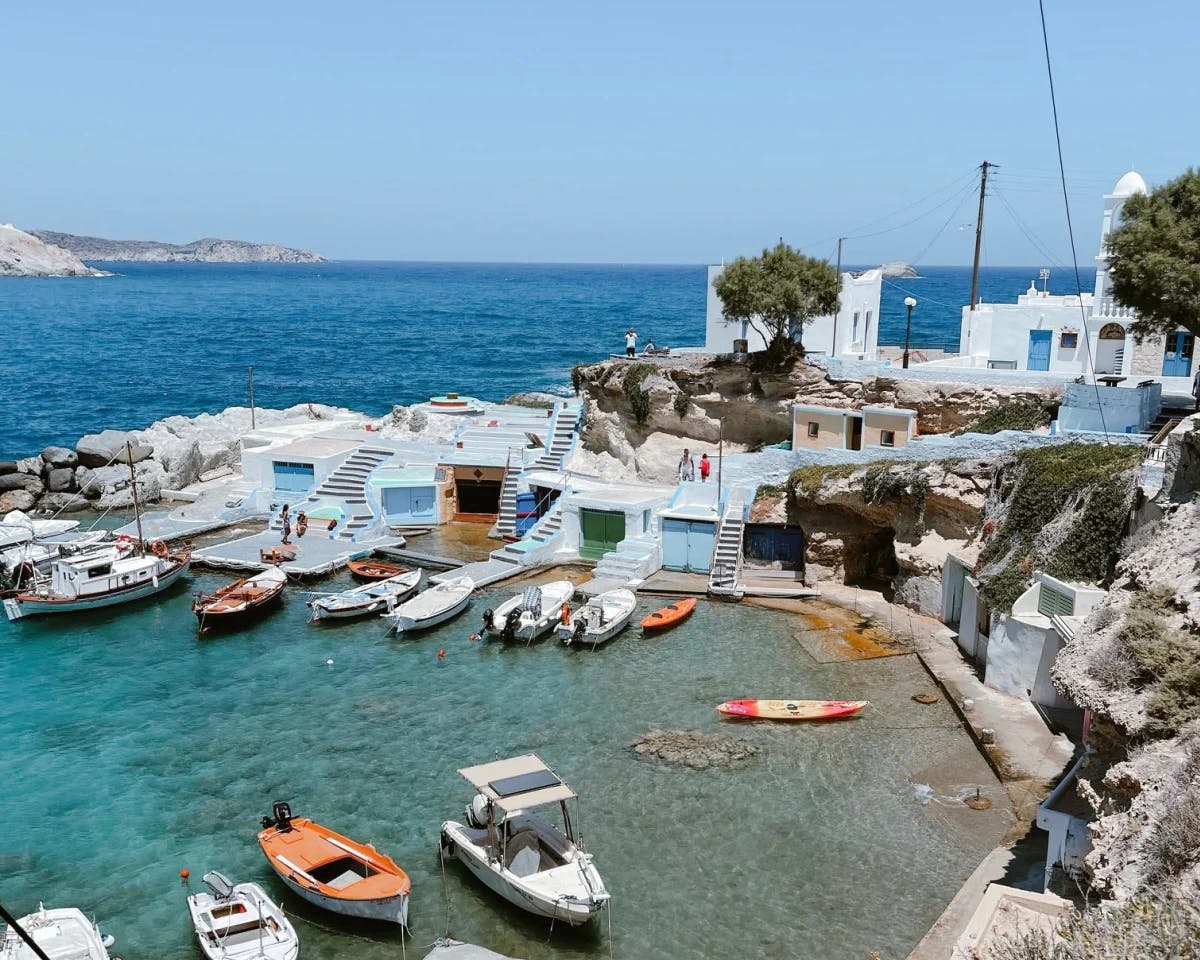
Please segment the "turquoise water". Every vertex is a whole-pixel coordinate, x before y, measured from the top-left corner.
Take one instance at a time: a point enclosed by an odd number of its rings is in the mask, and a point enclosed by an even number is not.
[[[188,587],[155,601],[82,618],[50,618],[0,626],[0,728],[6,740],[0,758],[0,895],[11,910],[25,912],[45,902],[80,905],[116,936],[125,960],[197,958],[177,874],[213,869],[262,882],[293,916],[308,958],[371,960],[401,956],[399,929],[346,921],[301,903],[278,884],[254,842],[259,819],[276,799],[391,854],[413,877],[411,957],[446,930],[446,906],[436,850],[440,820],[458,816],[471,795],[455,768],[523,751],[537,751],[581,793],[584,840],[613,894],[614,956],[631,958],[770,957],[904,957],[982,857],[1000,840],[1011,820],[1002,792],[945,704],[921,707],[909,698],[930,684],[913,657],[819,665],[796,643],[796,617],[747,605],[703,604],[685,625],[651,640],[631,630],[599,651],[569,651],[550,641],[522,649],[469,642],[482,611],[508,591],[482,591],[464,617],[417,638],[388,636],[377,620],[324,628],[310,625],[297,587],[281,610],[249,631],[198,640],[189,593],[222,583],[222,576],[197,571]],[[529,959],[607,956],[606,930],[556,930],[516,912],[448,863],[445,884],[453,935]],[[759,760],[744,770],[694,772],[636,759],[629,747],[636,736],[658,726],[743,736],[763,748]],[[719,720],[712,707],[725,698],[752,696],[867,697],[873,704],[860,720],[829,725],[749,725]],[[997,808],[981,814],[949,801],[922,806],[913,800],[913,783],[929,783],[944,798],[981,784]],[[660,604],[643,598],[637,617]]]
[[[104,279],[7,279],[0,300],[0,399],[0,459],[27,456],[54,442],[72,446],[82,434],[106,428],[135,429],[172,414],[193,415],[247,402],[246,366],[254,365],[257,404],[276,407],[317,400],[376,413],[450,390],[495,401],[519,390],[568,390],[570,366],[623,350],[622,333],[631,325],[661,345],[700,345],[704,341],[706,274],[704,266],[364,263],[311,264],[110,264],[121,275]],[[921,280],[885,281],[880,310],[880,343],[904,341],[905,297],[911,293],[919,302],[913,318],[913,345],[957,348],[961,305],[969,299],[970,268],[930,267]],[[1036,268],[997,268],[981,271],[980,295],[986,300],[1012,301],[1037,275]],[[1066,276],[1056,272],[1051,289],[1062,292]]]

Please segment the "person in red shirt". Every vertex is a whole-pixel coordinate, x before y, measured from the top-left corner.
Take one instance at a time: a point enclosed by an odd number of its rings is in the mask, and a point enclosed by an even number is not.
[[[699,465],[699,469],[701,482],[706,482],[710,474],[711,468],[711,462],[708,458],[706,453],[702,455]]]

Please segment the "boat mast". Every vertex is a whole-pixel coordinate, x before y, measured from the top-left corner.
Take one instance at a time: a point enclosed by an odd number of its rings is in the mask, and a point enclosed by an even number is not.
[[[40,960],[51,960],[48,956],[42,949],[7,910],[0,903],[0,919],[3,919],[10,929],[14,930],[24,942]]]
[[[981,174],[979,202],[977,218],[970,302],[969,310],[973,313],[976,309],[978,289],[978,279],[984,216],[984,205],[988,173],[989,169],[996,166],[985,160],[980,166]]]
[[[131,441],[127,440],[127,456],[131,479],[131,488],[138,539],[139,555],[145,557],[145,548],[141,519],[140,505],[133,458]]]

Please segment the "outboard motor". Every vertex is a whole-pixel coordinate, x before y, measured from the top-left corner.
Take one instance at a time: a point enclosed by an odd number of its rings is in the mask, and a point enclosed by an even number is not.
[[[576,641],[582,641],[586,630],[586,625],[584,619],[581,617],[576,620],[573,630],[572,638]]]
[[[272,808],[273,817],[263,816],[262,822],[263,829],[275,828],[280,832],[287,832],[291,830],[292,811],[289,803],[281,801],[275,801]]]
[[[507,616],[502,632],[502,639],[509,642],[515,638],[517,628],[520,622],[522,612],[518,609],[513,609]]]
[[[482,632],[486,631],[494,626],[494,611],[489,608],[484,610],[483,617]]]
[[[202,879],[204,883],[210,890],[216,899],[223,900],[230,898],[234,892],[234,887],[231,881],[218,871],[210,871],[204,875]]]
[[[483,794],[476,794],[471,803],[465,808],[465,819],[470,826],[476,829],[486,829],[489,819],[489,808],[492,804]],[[503,814],[497,812],[493,807],[492,815],[493,822],[497,825],[503,822]]]

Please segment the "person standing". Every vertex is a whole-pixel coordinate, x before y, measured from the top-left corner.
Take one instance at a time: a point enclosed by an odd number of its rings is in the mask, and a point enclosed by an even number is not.
[[[678,467],[678,473],[680,481],[690,481],[694,479],[694,463],[691,457],[689,449],[685,448]]]
[[[711,471],[711,463],[708,458],[706,453],[703,453],[699,465],[700,478],[702,483],[707,481]]]
[[[638,336],[635,330],[631,326],[628,330],[625,336],[626,354],[627,358],[633,358],[636,354],[636,347]]]
[[[283,533],[281,543],[288,546],[291,532],[291,527],[288,504],[284,504],[281,510],[280,516],[281,520]]]

